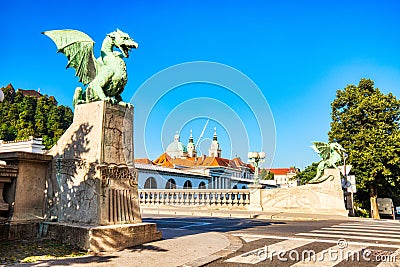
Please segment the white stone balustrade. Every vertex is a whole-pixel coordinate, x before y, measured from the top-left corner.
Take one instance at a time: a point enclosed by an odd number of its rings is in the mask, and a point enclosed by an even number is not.
[[[244,210],[256,212],[264,212],[266,211],[279,213],[283,211],[290,212],[327,214],[343,215],[346,216],[348,212],[345,208],[341,183],[340,171],[337,169],[327,169],[324,171],[325,181],[317,184],[311,184],[290,188],[263,189],[261,185],[249,185],[249,189],[139,189],[139,199],[142,208],[154,211],[154,208],[169,210],[180,209],[180,214],[193,215],[193,209],[204,210]]]
[[[246,189],[140,189],[139,192],[140,204],[149,207],[192,207],[212,209],[246,209],[250,204],[250,190]]]

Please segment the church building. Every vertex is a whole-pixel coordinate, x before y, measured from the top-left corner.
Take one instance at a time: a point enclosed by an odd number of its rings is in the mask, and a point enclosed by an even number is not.
[[[254,168],[252,165],[245,163],[238,157],[232,159],[222,158],[222,150],[218,140],[216,129],[214,127],[214,133],[212,142],[208,150],[208,155],[198,155],[192,132],[190,130],[190,136],[186,146],[180,141],[180,137],[178,133],[175,134],[173,142],[168,145],[165,152],[153,161],[142,159],[135,160],[135,165],[139,172],[139,185],[143,188],[148,188],[149,182],[145,182],[152,180],[152,189],[157,182],[157,189],[171,188],[171,174],[176,171],[177,178],[173,179],[175,183],[174,188],[196,188],[219,189],[246,189],[248,185],[253,183]],[[157,170],[156,165],[160,171],[163,171],[169,170],[168,179],[164,179],[160,172],[157,179],[155,176],[143,175],[144,172],[149,173],[149,169]],[[143,165],[147,162],[156,166]],[[185,172],[187,175],[187,179],[182,179]],[[265,186],[274,188],[273,184]]]

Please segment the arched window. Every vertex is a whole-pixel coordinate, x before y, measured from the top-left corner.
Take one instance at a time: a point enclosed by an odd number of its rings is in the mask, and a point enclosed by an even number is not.
[[[200,182],[198,188],[201,189],[206,189],[206,185],[205,182],[201,181],[203,182]]]
[[[235,185],[234,184],[233,189],[237,189],[237,185]]]
[[[246,186],[244,185],[243,184],[242,189],[246,189]]]
[[[172,179],[169,179],[166,183],[165,189],[176,189],[176,184],[175,180],[171,178]]]
[[[186,180],[183,186],[183,189],[192,189],[192,184],[190,180]]]
[[[146,179],[144,186],[145,189],[157,189],[157,183],[154,177],[150,177]]]

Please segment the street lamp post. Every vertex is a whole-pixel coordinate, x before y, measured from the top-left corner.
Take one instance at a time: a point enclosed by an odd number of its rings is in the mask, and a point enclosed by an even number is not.
[[[249,152],[248,154],[249,162],[252,163],[255,168],[254,179],[254,184],[257,185],[259,184],[259,163],[260,163],[264,162],[266,155],[264,152]]]

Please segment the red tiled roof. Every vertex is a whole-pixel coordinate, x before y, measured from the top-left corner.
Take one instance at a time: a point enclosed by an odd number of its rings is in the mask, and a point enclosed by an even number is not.
[[[18,91],[22,91],[21,92],[24,96],[28,96],[40,98],[42,95],[42,94],[35,90],[28,90],[20,89],[19,87]]]
[[[15,92],[15,90],[11,83],[9,83],[5,88],[11,89],[11,91]]]
[[[248,168],[250,168],[254,173],[255,171],[255,167],[254,166],[250,164],[246,164]]]
[[[297,173],[297,170],[294,168],[272,168],[268,170],[273,173],[275,175],[285,175],[289,173]]]
[[[0,88],[3,92],[4,90],[2,89],[9,89],[11,93],[15,93],[15,90],[11,83],[10,82],[7,86]]]
[[[146,158],[137,158],[139,159],[135,159],[134,162],[140,164],[146,164],[155,165],[152,161]]]
[[[176,158],[171,158],[166,152],[154,161],[155,164],[167,167],[181,166],[188,167],[230,167],[232,168],[247,167],[254,171],[253,166],[243,163],[240,158],[236,158],[231,160],[225,158],[215,157],[202,156],[198,157]]]
[[[160,165],[166,167],[170,167],[170,168],[174,167],[174,164],[170,161],[172,160],[170,156],[166,153],[161,154],[156,160],[152,161],[157,165]]]

